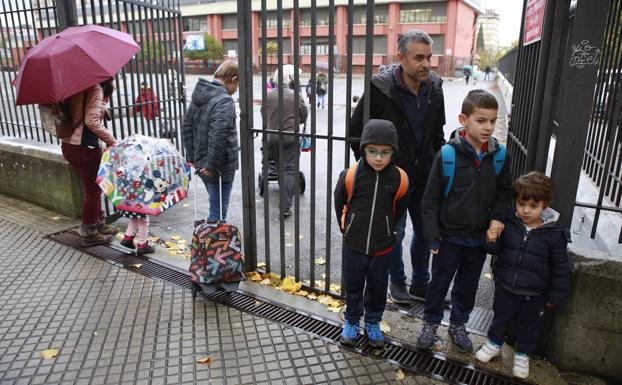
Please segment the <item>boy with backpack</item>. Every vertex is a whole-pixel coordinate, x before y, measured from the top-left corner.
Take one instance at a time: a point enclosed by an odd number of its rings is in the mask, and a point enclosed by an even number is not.
[[[551,308],[563,306],[568,291],[570,266],[566,244],[570,241],[569,229],[557,225],[558,213],[549,207],[553,194],[553,184],[550,178],[539,172],[531,172],[518,178],[514,184],[515,208],[511,210],[507,217],[506,227],[502,236],[492,228],[487,231],[484,247],[487,252],[497,255],[493,272],[495,276],[494,318],[488,332],[488,341],[476,352],[476,358],[482,362],[487,362],[500,355],[510,321],[517,316],[516,340],[513,369],[514,376],[525,379],[529,374],[529,354],[536,350],[542,325],[545,306]]]
[[[384,337],[380,329],[380,323],[385,308],[388,282],[388,272],[391,260],[391,254],[399,249],[394,245],[396,240],[394,229],[396,220],[406,211],[408,199],[408,178],[405,172],[392,164],[394,154],[398,148],[396,128],[389,120],[372,119],[365,124],[360,140],[361,153],[365,154],[356,164],[341,173],[334,192],[335,206],[338,222],[344,237],[342,260],[345,282],[346,307],[345,314],[346,319],[340,339],[341,343],[348,346],[355,345],[359,330],[359,319],[364,315],[365,331],[371,346],[376,349],[384,347]]]
[[[509,162],[504,148],[492,135],[497,117],[498,103],[493,95],[482,89],[469,92],[463,103],[459,120],[463,127],[454,132],[449,142],[441,148],[433,163],[421,205],[425,239],[429,242],[433,257],[431,282],[426,297],[424,313],[424,323],[417,340],[417,345],[427,350],[435,343],[437,329],[443,317],[443,302],[453,278],[454,281],[451,298],[451,311],[449,333],[458,350],[465,352],[473,352],[473,346],[465,327],[474,305],[477,288],[486,254],[482,247],[482,241],[487,229],[495,230],[499,235],[503,229],[507,210],[512,198],[512,180]]]

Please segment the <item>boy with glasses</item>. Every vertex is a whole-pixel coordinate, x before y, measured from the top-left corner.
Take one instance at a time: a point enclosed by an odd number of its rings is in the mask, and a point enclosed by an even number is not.
[[[344,272],[346,301],[345,322],[340,340],[342,344],[350,346],[355,345],[359,330],[360,317],[364,315],[365,331],[372,348],[383,348],[385,339],[380,329],[380,323],[385,308],[388,282],[388,274],[392,254],[398,250],[394,229],[397,218],[404,214],[408,204],[408,178],[405,172],[393,164],[393,154],[398,150],[397,133],[394,124],[386,120],[372,119],[365,124],[360,141],[360,151],[365,154],[355,165],[341,173],[334,192],[336,214],[344,239],[342,262]]]

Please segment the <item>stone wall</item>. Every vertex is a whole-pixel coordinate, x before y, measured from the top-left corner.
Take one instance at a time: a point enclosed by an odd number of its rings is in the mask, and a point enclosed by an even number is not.
[[[0,138],[0,193],[17,198],[60,213],[67,216],[76,218],[80,217],[82,193],[79,179],[69,164],[63,158],[58,144],[31,144],[17,138]]]

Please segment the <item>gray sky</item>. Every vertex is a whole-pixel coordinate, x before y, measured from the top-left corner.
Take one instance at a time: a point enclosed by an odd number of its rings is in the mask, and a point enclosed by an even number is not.
[[[486,9],[490,8],[495,9],[500,16],[499,31],[499,42],[500,46],[509,46],[513,40],[517,40],[519,38],[522,13],[523,1],[521,0],[483,0],[482,3]]]

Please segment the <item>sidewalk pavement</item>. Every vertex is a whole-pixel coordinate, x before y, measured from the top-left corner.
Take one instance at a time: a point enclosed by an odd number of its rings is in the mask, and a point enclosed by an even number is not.
[[[441,383],[425,377],[407,375],[403,381],[394,381],[397,368],[383,362],[343,350],[337,345],[323,341],[277,323],[208,301],[193,300],[189,291],[133,273],[47,239],[45,235],[74,226],[79,222],[0,194],[0,271],[4,272],[0,286],[0,384],[330,384],[380,384],[400,383],[420,385]],[[42,359],[42,351],[52,349],[55,358]],[[210,365],[197,362],[208,357],[213,361]]]

